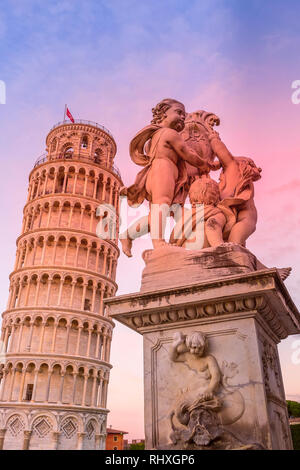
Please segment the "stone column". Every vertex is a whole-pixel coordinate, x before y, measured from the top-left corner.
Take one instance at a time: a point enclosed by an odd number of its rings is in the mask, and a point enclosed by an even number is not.
[[[96,285],[93,285],[92,301],[91,310],[93,312],[95,312],[95,302],[97,287]]]
[[[86,293],[87,286],[87,282],[84,282],[83,285],[82,299],[81,306],[81,310],[84,310],[85,297]]]
[[[69,353],[68,352],[69,341],[70,331],[71,326],[69,325],[67,325],[67,330],[66,341],[65,354]]]
[[[76,245],[76,253],[75,257],[74,266],[77,266],[78,265],[78,261],[79,251],[81,243],[79,242],[77,242]]]
[[[63,208],[63,204],[61,201],[59,208],[59,213],[57,226],[60,227],[61,223],[61,219]]]
[[[93,407],[95,406],[96,390],[97,380],[97,376],[94,376],[93,379],[92,395],[91,400],[91,406]]]
[[[32,263],[30,264],[34,265],[35,263],[36,252],[37,250],[38,244],[36,240],[35,239],[33,252]]]
[[[52,206],[50,201],[49,205],[48,216],[47,221],[46,228],[49,228],[50,220],[51,220]]]
[[[10,335],[10,330],[8,325],[6,328],[4,342],[4,352],[7,352],[8,348],[8,343]]]
[[[32,431],[28,430],[25,430],[24,433],[23,445],[22,450],[29,450],[30,440],[30,436],[31,438]]]
[[[41,227],[41,223],[43,212],[43,207],[40,206],[40,210],[39,219],[37,226],[39,228]]]
[[[12,372],[10,388],[8,397],[8,401],[12,401],[13,390],[15,378],[16,371],[17,371],[15,367],[14,366],[11,370]],[[23,374],[22,372],[22,380],[21,384],[23,381],[23,375],[25,376],[24,372]],[[21,401],[20,398],[19,401]],[[21,391],[21,386],[20,389]]]
[[[20,305],[20,303],[22,292],[22,290],[24,286],[24,284],[25,283],[21,282],[19,284],[18,299],[17,297],[16,307],[17,309]]]
[[[83,326],[79,326],[78,329],[78,335],[77,340],[76,351],[75,355],[77,356],[79,355],[80,341],[81,333],[83,329]]]
[[[97,247],[96,252],[96,263],[95,270],[97,274],[98,272],[99,262],[100,248]]]
[[[59,438],[61,434],[61,432],[52,432],[53,448],[53,450],[57,450],[59,445]]]
[[[42,325],[42,328],[40,340],[38,352],[42,352],[43,346],[44,337],[45,331],[46,322],[42,322],[41,327]]]
[[[99,350],[100,340],[101,332],[99,331],[97,331],[97,339],[96,343],[95,358],[97,358],[98,360],[99,356]]]
[[[66,187],[68,176],[68,171],[65,171],[64,174],[64,179],[63,184],[62,193],[65,193],[66,189]]]
[[[50,387],[51,381],[52,372],[49,368],[48,370],[47,377],[46,394],[45,398],[45,402],[48,402],[49,398]]]
[[[0,450],[3,450],[4,442],[5,435],[6,431],[6,429],[0,429]]]
[[[34,305],[37,306],[38,304],[38,299],[40,287],[40,283],[41,281],[39,277],[37,277],[36,292],[35,291]]]
[[[102,190],[101,201],[104,202],[105,202],[106,190],[107,179],[103,179],[102,182]]]
[[[40,265],[43,265],[44,263],[45,255],[45,251],[47,246],[47,242],[46,237],[44,237],[43,244],[42,252],[41,257]]]
[[[63,371],[61,374],[61,381],[60,385],[59,398],[58,402],[61,403],[62,403],[63,394],[64,382],[65,373]]]
[[[103,266],[102,269],[102,275],[106,276],[104,275],[106,275],[106,271],[107,267],[106,265],[108,253],[106,249],[104,252]]]
[[[88,379],[88,374],[84,374],[84,381],[83,394],[82,399],[81,406],[85,406],[86,398],[87,383]]]
[[[89,266],[89,257],[91,248],[91,244],[89,244],[87,248],[87,253],[86,258],[85,269],[87,270]]]
[[[20,325],[20,330],[18,339],[17,352],[20,352],[21,343],[23,330],[24,325],[23,320]]]
[[[48,307],[50,299],[50,294],[51,288],[52,278],[50,277],[48,277],[47,284],[47,291],[46,304]]]
[[[107,338],[107,334],[104,333],[103,336],[103,342],[102,349],[101,360],[104,361],[105,361],[106,350]]]
[[[69,227],[70,229],[72,220],[74,208],[74,204],[72,204],[70,208],[69,218],[68,223],[68,229]]]
[[[78,373],[77,372],[73,372],[73,378],[74,376],[73,383],[72,400],[72,404],[75,404],[76,392],[76,385]]]
[[[103,311],[104,307],[103,303],[105,288],[101,283],[100,294],[100,312],[99,312],[102,317],[103,315]]]
[[[96,405],[97,407],[101,407],[101,399],[102,383],[102,377],[100,372],[100,377],[98,378],[99,382],[97,392],[97,396]]]
[[[92,328],[88,328],[88,342],[87,346],[86,357],[90,357],[90,349],[91,343],[92,333],[93,329]]]
[[[11,331],[9,346],[7,352],[9,353],[13,351],[12,346],[13,348],[13,344],[15,341],[16,326],[14,323],[11,328],[12,328]]]
[[[67,253],[69,246],[70,241],[68,240],[66,240],[65,247],[64,255],[63,260],[63,265],[66,266]]]
[[[78,436],[77,443],[77,450],[82,450],[83,448],[84,435],[85,437],[86,433],[82,432],[78,432],[77,435]]]
[[[88,176],[86,173],[85,177],[84,188],[83,195],[85,198],[86,194],[88,180]]]
[[[0,401],[3,401],[4,393],[6,384],[6,380],[8,373],[8,371],[4,369],[3,371],[3,375],[2,379],[0,383]]]
[[[103,407],[106,408],[107,400],[108,384],[108,379],[104,379],[104,388],[102,400]]]
[[[79,229],[82,229],[82,224],[85,208],[83,207],[82,206],[81,211],[80,218]]]
[[[52,265],[55,265],[56,252],[57,248],[57,244],[58,242],[56,238],[54,239],[53,254],[52,261]]]
[[[37,188],[36,197],[39,197],[39,191],[41,183],[41,176],[39,176],[38,179],[38,183]]]
[[[111,182],[110,187],[109,202],[110,205],[112,205],[113,201],[113,186]]]
[[[53,336],[52,341],[51,352],[53,353],[55,348],[56,334],[58,326],[58,325],[56,322],[54,325]]]
[[[76,283],[76,281],[72,281],[71,284],[72,288],[71,286],[71,290],[70,303],[69,305],[72,309],[73,306],[74,294]]]
[[[24,387],[26,375],[26,371],[25,367],[23,367],[22,372],[21,382],[20,387],[18,401],[21,402],[22,402],[23,398]]]
[[[58,172],[56,168],[54,175],[53,185],[52,189],[52,193],[56,194],[55,193],[57,180]]]
[[[47,194],[46,193],[48,180],[48,175],[49,177],[48,173],[46,173],[45,182],[44,181],[43,195]]]
[[[76,189],[78,174],[77,170],[75,173],[73,187],[72,194],[75,195],[76,193]]]
[[[38,379],[38,374],[39,372],[38,367],[35,371],[34,375],[34,379],[33,390],[31,402],[35,402],[36,398],[37,385]]]
[[[64,281],[63,277],[62,279],[60,279],[59,295],[58,296],[57,306],[60,306],[61,300],[62,292]]]
[[[94,212],[95,212],[92,208],[91,212],[90,221],[89,231],[92,232],[93,232],[93,228],[94,216]]]
[[[95,179],[94,188],[93,195],[93,199],[96,199],[97,193],[97,187],[99,179],[100,178],[96,176]]]
[[[31,347],[32,338],[33,334],[34,322],[33,319],[30,323],[30,327],[29,338],[26,348],[27,351],[30,351]]]
[[[108,273],[108,277],[111,277],[112,265],[113,257],[112,253],[109,257],[109,266]]]
[[[101,439],[102,435],[100,434],[96,434],[95,437],[95,450],[101,450],[100,443],[101,445]]]

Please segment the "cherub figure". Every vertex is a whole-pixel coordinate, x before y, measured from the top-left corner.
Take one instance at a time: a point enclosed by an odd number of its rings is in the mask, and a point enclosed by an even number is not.
[[[170,243],[183,247],[188,247],[190,242],[194,244],[197,236],[197,231],[202,229],[202,225],[204,222],[204,239],[200,238],[199,240],[201,244],[200,249],[210,247],[216,247],[224,243],[223,232],[225,225],[228,232],[228,227],[231,228],[235,222],[235,215],[229,210],[223,211],[223,207],[220,204],[220,193],[218,185],[215,181],[208,176],[202,176],[194,181],[191,186],[189,192],[189,196],[192,207],[191,209],[186,209],[181,220],[176,223],[170,238]]]
[[[199,372],[206,372],[209,379],[209,383],[204,392],[199,395],[195,401],[200,402],[209,401],[213,399],[219,387],[221,380],[221,373],[217,361],[213,356],[206,353],[207,345],[207,338],[202,332],[194,332],[191,334],[186,336],[179,332],[174,335],[174,340],[170,352],[170,359],[175,362],[185,362],[190,368]]]
[[[221,203],[224,208],[229,208],[236,213],[236,222],[229,233],[228,238],[224,237],[226,241],[239,244],[245,247],[246,239],[256,230],[257,216],[257,211],[254,202],[254,187],[253,183],[261,178],[260,174],[262,170],[256,166],[252,159],[245,157],[234,157],[221,140],[218,133],[214,130],[210,130],[209,138],[213,150],[220,162],[222,167],[222,172],[220,176],[220,180],[219,187],[221,199]]]
[[[181,401],[177,403],[176,407],[170,414],[170,422],[172,430],[170,437],[171,441],[175,444],[182,440],[186,443],[193,442],[197,445],[207,445],[222,434],[217,413],[222,409],[222,402],[217,398],[216,394],[221,384],[221,373],[217,361],[213,356],[206,353],[207,344],[207,340],[204,334],[200,332],[195,332],[186,336],[179,332],[174,335],[174,340],[170,352],[170,359],[175,362],[185,362],[190,369],[202,373],[204,373],[209,382],[205,389],[200,393],[186,392],[183,396]],[[187,428],[177,428],[174,422],[174,415],[180,424]]]
[[[184,105],[173,99],[164,99],[152,109],[153,117],[151,125],[147,126],[138,133],[130,143],[130,156],[136,164],[144,166],[143,170],[138,173],[135,183],[124,192],[127,196],[128,204],[132,206],[140,205],[146,199],[150,202],[150,217],[143,217],[132,227],[120,236],[123,251],[127,256],[131,257],[132,240],[150,231],[154,249],[165,245],[164,232],[166,218],[169,214],[169,209],[172,204],[183,204],[186,198],[188,189],[188,175],[186,162],[199,169],[201,174],[208,173],[216,165],[207,161],[186,144],[180,133],[184,128],[186,115]],[[156,219],[151,217],[151,212],[153,207],[159,208],[160,220],[159,227],[153,227],[153,223],[157,224]]]

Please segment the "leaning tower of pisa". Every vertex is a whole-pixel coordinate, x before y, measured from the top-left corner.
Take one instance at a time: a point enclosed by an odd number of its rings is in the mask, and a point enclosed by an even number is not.
[[[117,288],[115,280],[118,252],[116,231],[115,239],[99,239],[96,234],[96,227],[99,222],[97,207],[102,203],[109,203],[118,210],[119,190],[122,183],[120,175],[113,162],[116,151],[116,144],[110,132],[102,126],[92,122],[76,120],[73,124],[65,121],[54,126],[46,137],[46,153],[37,160],[29,176],[28,198],[24,208],[22,231],[17,240],[17,251],[14,269],[10,276],[10,290],[7,308],[2,317],[2,351],[5,355],[5,363],[0,366],[0,449],[105,449],[107,407],[107,390],[111,366],[109,362],[113,323],[103,312],[103,299],[114,295]]]

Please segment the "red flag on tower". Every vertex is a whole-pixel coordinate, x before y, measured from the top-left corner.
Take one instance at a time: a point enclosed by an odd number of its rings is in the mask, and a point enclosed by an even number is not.
[[[67,116],[71,121],[73,124],[75,121],[69,109],[68,108],[67,106],[66,108],[66,114]]]

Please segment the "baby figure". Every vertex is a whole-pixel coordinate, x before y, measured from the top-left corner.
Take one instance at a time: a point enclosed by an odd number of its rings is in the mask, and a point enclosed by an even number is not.
[[[189,189],[189,196],[193,211],[197,204],[204,204],[204,243],[203,248],[210,247],[208,246],[215,247],[224,243],[222,231],[226,223],[226,218],[224,214],[217,206],[220,201],[220,193],[218,184],[208,176],[203,176],[200,178],[196,179]]]
[[[200,248],[216,247],[224,243],[223,234],[223,230],[227,220],[226,216],[218,205],[220,202],[220,193],[218,185],[215,181],[208,176],[204,175],[194,181],[189,190],[189,196],[192,207],[190,210],[185,209],[184,216],[176,225],[171,235],[170,242],[178,246],[187,247],[189,243],[194,243],[197,236],[197,231],[202,230],[204,222],[204,235],[203,246]],[[184,222],[184,231],[183,229]]]

